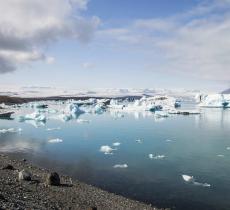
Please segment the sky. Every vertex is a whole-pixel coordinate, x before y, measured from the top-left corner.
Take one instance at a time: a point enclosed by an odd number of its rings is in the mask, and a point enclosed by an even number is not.
[[[60,87],[80,89],[109,88],[156,88],[179,89],[196,89],[218,91],[230,88],[230,0],[87,0],[0,0],[0,87],[7,86],[27,87],[31,86],[44,87]]]

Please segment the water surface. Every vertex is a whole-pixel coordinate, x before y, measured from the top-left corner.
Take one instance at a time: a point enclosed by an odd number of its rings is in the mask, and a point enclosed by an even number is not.
[[[0,134],[0,152],[5,152],[20,158],[25,158],[40,166],[50,168],[71,176],[87,183],[100,187],[109,191],[142,201],[153,204],[159,207],[169,207],[173,209],[220,210],[230,210],[230,150],[226,150],[230,145],[230,110],[216,109],[202,109],[202,115],[174,116],[163,119],[155,118],[153,114],[145,112],[141,113],[126,113],[106,112],[102,114],[83,114],[78,118],[90,120],[90,123],[80,123],[76,120],[64,122],[50,118],[45,124],[38,127],[25,122],[21,123],[16,120],[0,120],[0,129],[9,128],[22,128],[22,133],[12,133]],[[198,182],[211,184],[211,187],[197,186],[186,182],[182,179],[181,174],[192,175]],[[112,146],[115,141],[121,143],[113,153],[106,155],[99,151],[102,145]],[[164,159],[149,159],[148,154],[159,155],[165,155]],[[49,143],[48,139],[59,138],[64,141],[60,143]],[[129,168],[112,168],[116,164],[127,164]],[[46,128],[60,127],[60,130],[47,131]],[[141,138],[142,143],[135,142]],[[28,107],[24,112],[31,111]]]

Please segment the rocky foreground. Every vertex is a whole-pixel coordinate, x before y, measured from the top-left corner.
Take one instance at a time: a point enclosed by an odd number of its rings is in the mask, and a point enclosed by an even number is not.
[[[73,209],[86,210],[93,209],[91,210],[102,209],[104,210],[109,209],[136,209],[140,210],[149,209],[157,209],[139,202],[135,201],[104,191],[92,186],[76,181],[72,181],[70,177],[64,176],[60,176],[56,173],[52,173],[48,170],[39,168],[31,165],[25,160],[14,160],[5,155],[0,155],[0,209]]]

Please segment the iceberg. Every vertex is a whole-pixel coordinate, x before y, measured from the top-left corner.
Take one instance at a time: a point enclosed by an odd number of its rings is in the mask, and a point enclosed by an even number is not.
[[[24,116],[19,116],[18,118],[19,122],[27,121],[28,120],[34,120],[38,122],[40,121],[45,122],[46,120],[46,116],[41,114],[37,112],[35,112],[31,114],[27,114]]]
[[[207,187],[211,187],[211,185],[207,183],[204,183],[196,182],[193,176],[186,175],[182,175],[183,180],[186,182],[191,183],[197,186]]]
[[[77,119],[77,122],[80,123],[89,123],[90,121],[91,120],[81,119]]]
[[[143,140],[139,139],[137,139],[136,142],[139,143],[143,143]]]
[[[58,138],[54,138],[56,139],[51,139],[47,141],[50,143],[59,143],[63,142],[63,140]]]
[[[84,113],[84,111],[79,108],[77,103],[71,103],[67,105],[64,111],[64,113],[68,114],[72,114],[73,116],[78,115]]]
[[[20,132],[23,130],[21,128],[17,129],[13,128],[9,128],[7,129],[2,129],[0,130],[0,134],[11,133],[15,133]]]
[[[45,130],[49,131],[60,130],[62,128],[58,127],[55,127],[57,128],[48,128]]]
[[[222,94],[210,94],[208,95],[200,95],[199,100],[200,98],[200,102],[198,106],[202,107],[215,108],[228,108],[230,103],[230,101],[224,98],[226,97]]]
[[[102,147],[101,145],[100,152],[103,152],[105,154],[113,154],[112,151],[114,150],[116,150],[107,145],[103,145]]]
[[[186,175],[182,175],[182,179],[183,177],[184,181],[189,182],[193,182],[194,180],[193,176]]]
[[[113,146],[117,147],[118,145],[119,147],[121,143],[120,142],[117,142],[113,143]]]
[[[150,154],[148,155],[150,159],[157,159],[155,160],[162,159],[163,159],[167,156],[163,155],[155,155],[155,156],[152,154]]]
[[[128,168],[128,165],[126,164],[117,164],[112,167],[114,168]]]
[[[155,111],[155,117],[160,118],[162,117],[163,118],[169,117],[170,116],[168,112],[162,111]]]

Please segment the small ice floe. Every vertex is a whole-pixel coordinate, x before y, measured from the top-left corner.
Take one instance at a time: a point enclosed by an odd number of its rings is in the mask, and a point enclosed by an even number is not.
[[[114,145],[116,147],[121,145],[121,143],[120,142],[117,142],[113,143],[113,147]]]
[[[227,150],[230,150],[230,147],[226,147]]]
[[[218,154],[217,157],[224,157],[224,155],[220,154]]]
[[[126,164],[117,164],[112,167],[114,168],[127,168],[129,166]]]
[[[211,187],[211,185],[207,183],[203,183],[195,182],[194,180],[193,184],[198,186],[207,187]]]
[[[184,181],[189,182],[193,182],[194,180],[193,176],[186,175],[182,175],[182,179],[183,177]]]
[[[91,120],[81,119],[77,119],[77,122],[80,123],[89,123],[90,121]]]
[[[58,127],[55,127],[57,128],[48,128],[45,130],[49,131],[60,130],[62,128]]]
[[[191,183],[197,186],[207,187],[211,187],[211,185],[207,183],[204,183],[196,182],[193,176],[186,175],[182,175],[182,177],[184,180],[185,181],[189,183]]]
[[[0,134],[3,133],[1,134],[10,133],[15,133],[19,132],[19,133],[23,130],[21,128],[17,129],[13,128],[10,128],[6,129],[2,129],[0,130]]]
[[[143,143],[143,140],[139,139],[137,139],[136,142],[139,143]]]
[[[172,142],[174,140],[168,139],[166,139],[166,142]]]
[[[164,118],[169,117],[169,114],[165,111],[156,111],[155,113],[155,117],[159,118],[163,117]]]
[[[103,152],[105,154],[113,154],[112,151],[114,150],[116,150],[107,145],[103,145],[102,147],[101,145],[100,152]]]
[[[50,143],[59,143],[63,142],[63,140],[58,138],[54,138],[56,139],[51,139],[47,141]]]
[[[19,116],[18,118],[19,122],[23,122],[29,120],[34,120],[38,122],[43,121],[41,122],[45,122],[46,120],[46,116],[41,114],[37,112],[33,112],[35,113],[27,114],[24,116]]]
[[[151,159],[157,159],[155,160],[159,159],[163,159],[167,156],[163,155],[155,155],[155,156],[152,154],[150,154],[147,156]]]

